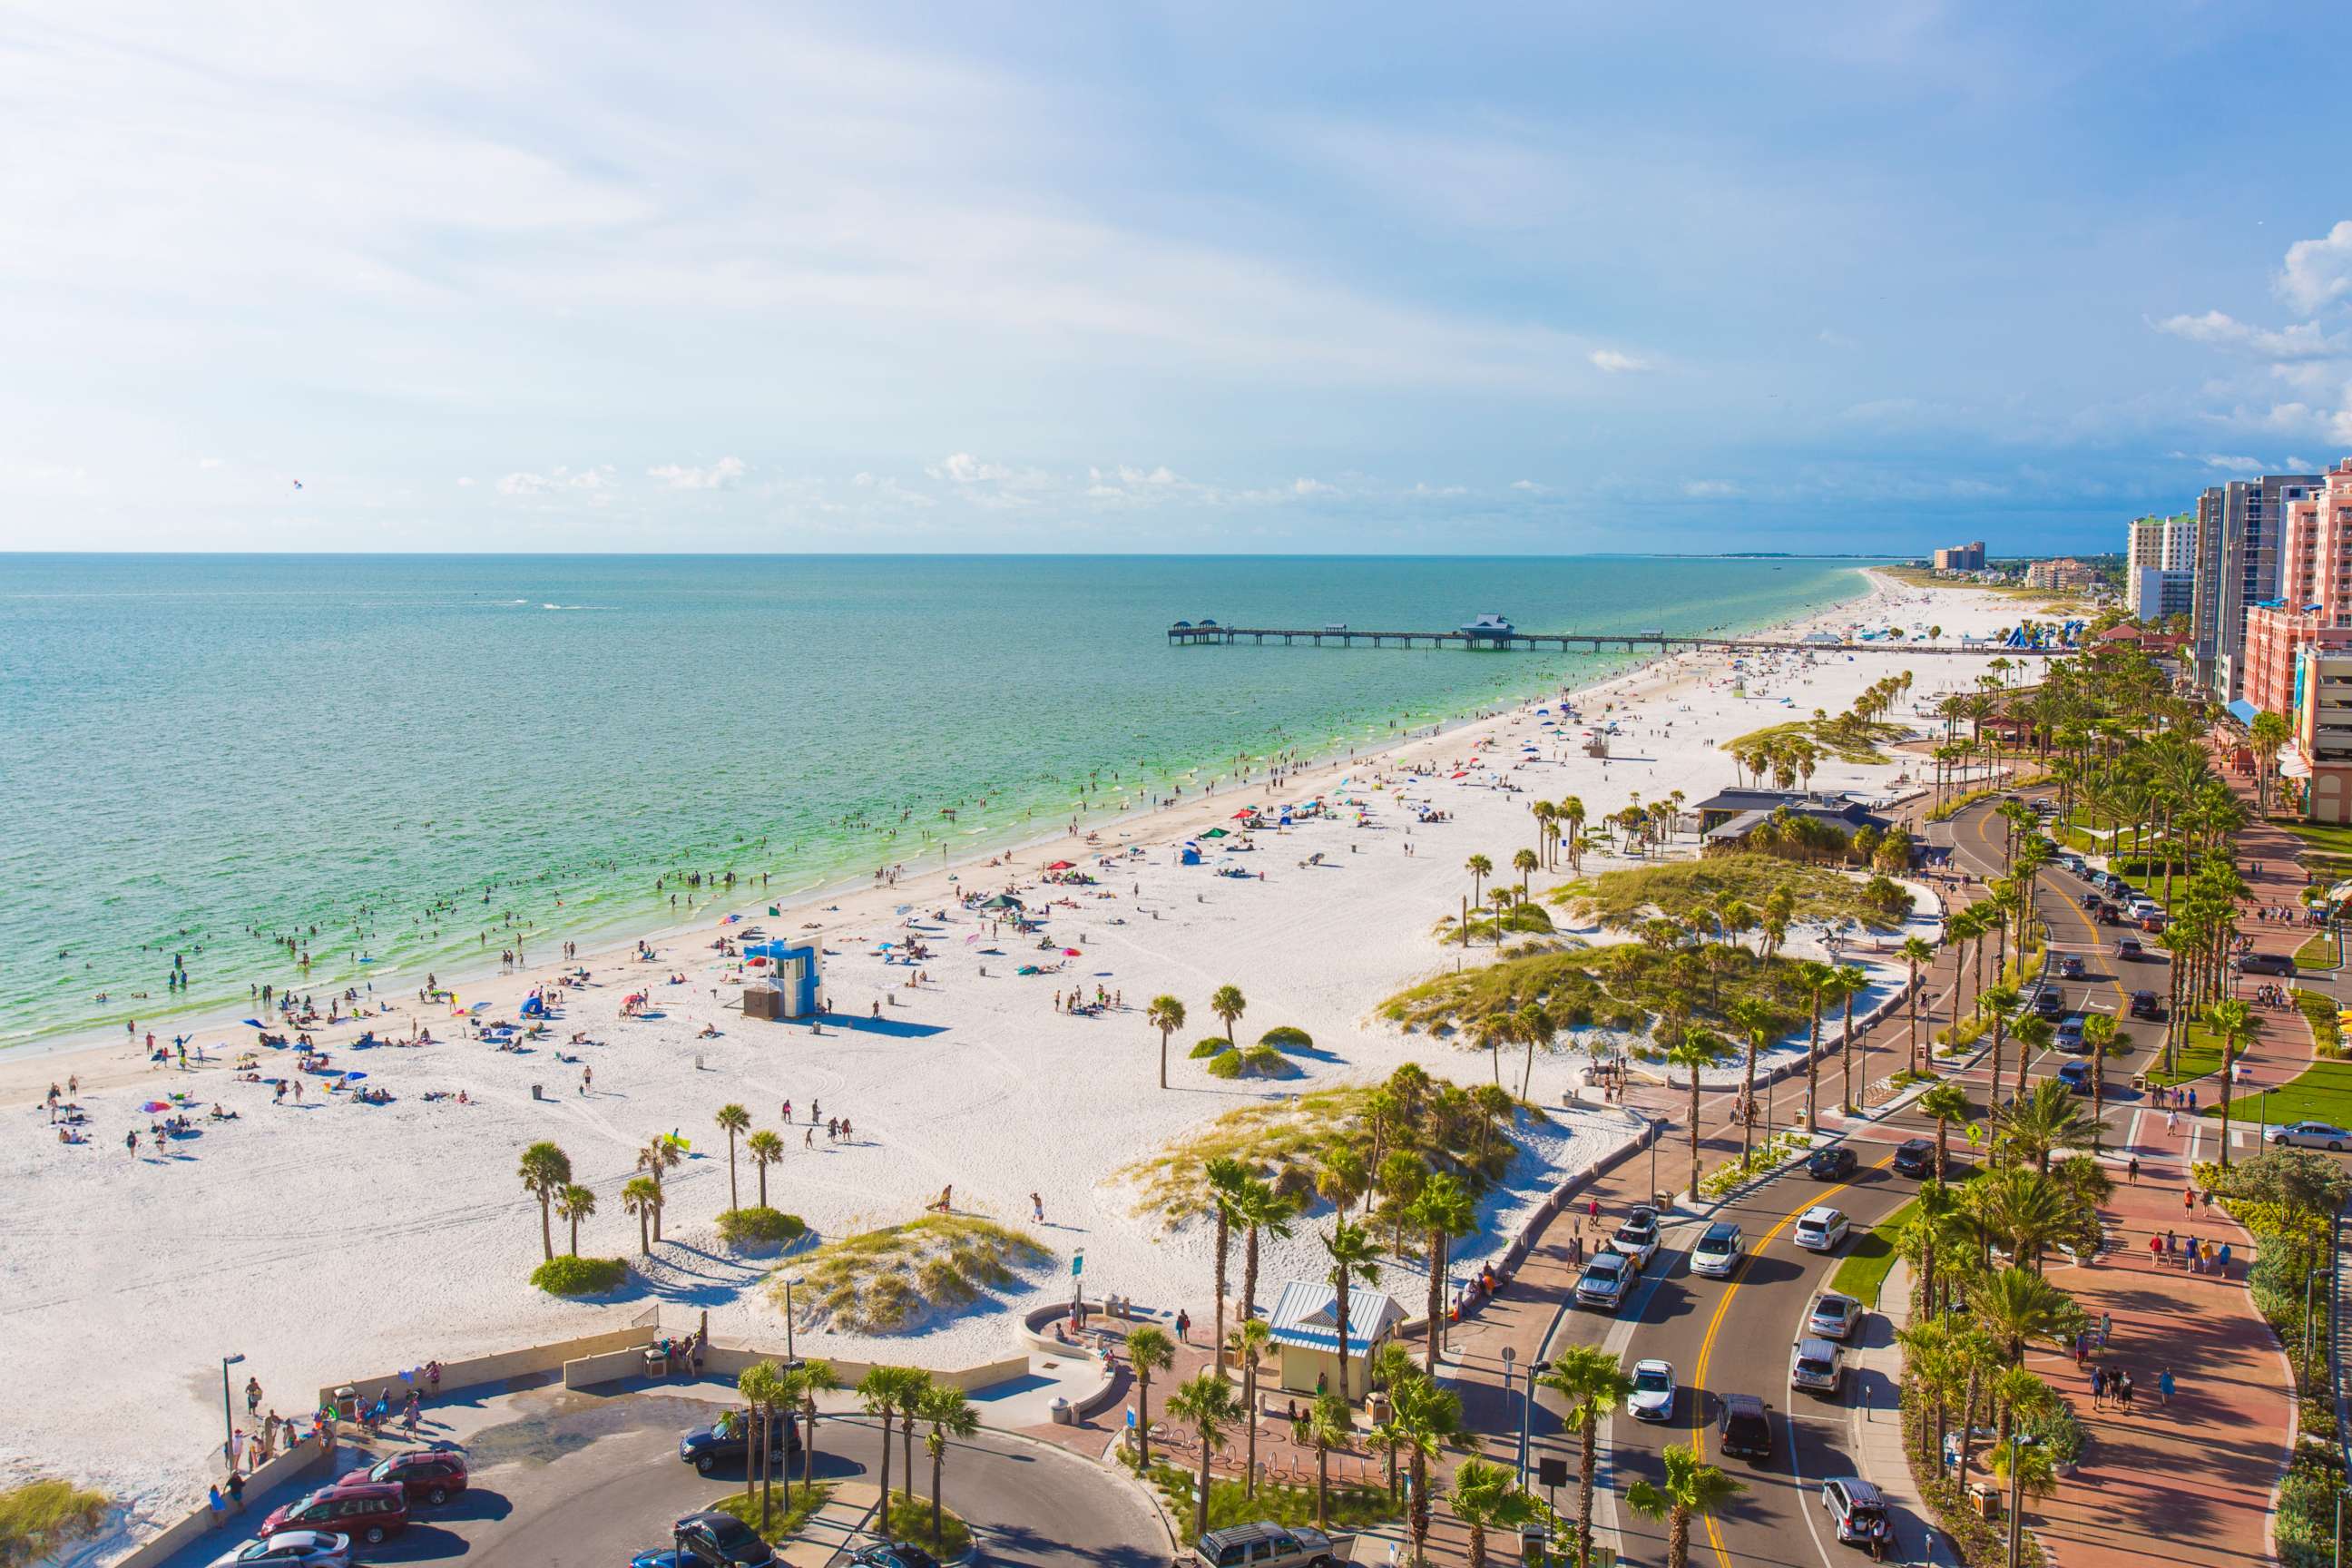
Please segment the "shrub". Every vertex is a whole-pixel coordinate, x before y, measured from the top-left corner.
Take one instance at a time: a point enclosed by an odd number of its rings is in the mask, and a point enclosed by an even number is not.
[[[1313,1047],[1313,1040],[1306,1030],[1291,1026],[1279,1026],[1266,1031],[1261,1037],[1260,1045],[1279,1049],[1309,1048]]]
[[[620,1287],[630,1273],[626,1259],[589,1258],[561,1255],[536,1267],[530,1277],[530,1283],[550,1294],[566,1297],[604,1294]]]
[[[1234,1048],[1232,1042],[1219,1037],[1211,1037],[1199,1040],[1189,1053],[1191,1059],[1202,1059],[1213,1058]]]
[[[0,1563],[39,1562],[64,1555],[68,1545],[98,1533],[112,1503],[104,1494],[54,1479],[45,1478],[0,1490]]]
[[[792,1241],[805,1233],[806,1226],[800,1217],[768,1207],[754,1206],[727,1211],[719,1216],[718,1224],[721,1239],[730,1245]]]
[[[1236,1079],[1243,1074],[1244,1058],[1242,1052],[1227,1049],[1210,1060],[1207,1070],[1211,1076],[1224,1079]]]

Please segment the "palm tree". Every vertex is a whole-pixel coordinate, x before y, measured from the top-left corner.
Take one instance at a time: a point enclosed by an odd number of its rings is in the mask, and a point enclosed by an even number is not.
[[[1439,1386],[1425,1372],[1394,1384],[1390,1389],[1394,1433],[1407,1457],[1411,1495],[1409,1523],[1414,1564],[1426,1563],[1425,1544],[1431,1522],[1429,1467],[1446,1443],[1461,1435],[1463,1428],[1459,1396]]]
[[[1807,1078],[1804,1123],[1809,1131],[1818,1131],[1817,1110],[1818,1068],[1820,1057],[1822,1019],[1824,1002],[1836,984],[1836,970],[1832,965],[1815,961],[1801,961],[1797,966],[1797,982],[1810,995],[1810,1036],[1805,1065]]]
[[[682,1153],[675,1142],[667,1136],[654,1138],[637,1155],[636,1168],[648,1173],[657,1188],[663,1185],[664,1173],[677,1167],[682,1161]],[[666,1192],[662,1200],[653,1206],[653,1241],[661,1242],[661,1217],[666,1200]]]
[[[1317,1457],[1317,1519],[1318,1530],[1328,1529],[1328,1458],[1331,1448],[1346,1447],[1355,1435],[1349,1404],[1340,1394],[1326,1392],[1318,1395],[1299,1422],[1293,1436],[1313,1448]],[[1343,1383],[1346,1364],[1342,1359]]]
[[[1725,1043],[1712,1033],[1686,1027],[1675,1044],[1668,1048],[1664,1058],[1672,1067],[1682,1068],[1690,1075],[1690,1108],[1687,1121],[1690,1154],[1689,1198],[1696,1202],[1700,1174],[1700,1109],[1701,1074],[1704,1068],[1718,1065],[1728,1052]]]
[[[1538,1514],[1534,1500],[1519,1489],[1512,1468],[1475,1457],[1465,1458],[1454,1474],[1448,1500],[1453,1512],[1468,1531],[1467,1559],[1469,1568],[1485,1568],[1487,1563],[1486,1534],[1489,1530],[1514,1530]]]
[[[1563,1350],[1536,1379],[1537,1384],[1562,1395],[1570,1404],[1565,1425],[1580,1434],[1580,1482],[1577,1524],[1577,1562],[1590,1563],[1591,1549],[1591,1519],[1597,1463],[1597,1433],[1603,1419],[1630,1395],[1633,1385],[1618,1357],[1594,1345],[1573,1345]]]
[[[2045,1447],[2011,1440],[1997,1447],[1990,1458],[1996,1478],[2011,1489],[2006,1559],[2010,1568],[2018,1568],[2021,1543],[2022,1503],[2024,1497],[2042,1498],[2055,1489],[2056,1479],[2054,1465]],[[2260,717],[2273,717],[2266,712]]]
[[[882,1451],[879,1480],[882,1508],[886,1521],[889,1504],[892,1422],[904,1389],[903,1369],[877,1364],[869,1369],[856,1388],[865,1413],[878,1419],[882,1434]]]
[[[1662,1485],[1637,1479],[1626,1493],[1627,1505],[1646,1518],[1668,1522],[1668,1568],[1688,1568],[1691,1519],[1707,1514],[1746,1489],[1743,1483],[1700,1459],[1695,1445],[1669,1445],[1662,1453],[1665,1476]]]
[[[2094,1125],[2075,1106],[2074,1094],[2067,1086],[2053,1079],[2044,1079],[2033,1086],[2032,1092],[2013,1101],[2001,1119],[2003,1138],[2012,1151],[2032,1161],[2038,1173],[2048,1173],[2053,1152],[2087,1147],[2093,1142]]]
[[[1582,832],[1587,817],[1587,810],[1580,797],[1571,795],[1558,803],[1559,816],[1568,825],[1567,840],[1570,848],[1571,871],[1580,870],[1580,860]]]
[[[1480,889],[1484,879],[1493,873],[1493,862],[1484,854],[1473,854],[1465,862],[1465,868],[1474,878],[1474,889],[1469,901],[1474,905],[1479,904],[1481,897]]]
[[[766,1186],[766,1172],[771,1165],[780,1163],[784,1156],[784,1145],[776,1131],[762,1129],[752,1132],[746,1141],[746,1150],[754,1166],[757,1179],[759,1207],[768,1208]]]
[[[518,1173],[528,1193],[537,1200],[541,1209],[543,1253],[546,1260],[552,1260],[551,1205],[554,1195],[572,1181],[572,1171],[568,1156],[555,1142],[541,1140],[528,1146],[521,1155]]]
[[[1201,1460],[1196,1485],[1193,1531],[1195,1537],[1207,1531],[1212,1457],[1222,1447],[1224,1429],[1248,1414],[1238,1407],[1233,1388],[1217,1370],[1211,1367],[1180,1385],[1168,1399],[1166,1409],[1171,1416],[1192,1426],[1200,1440]]]
[[[1161,1040],[1160,1068],[1160,1087],[1167,1089],[1168,1057],[1170,1037],[1174,1031],[1182,1027],[1186,1017],[1185,1005],[1173,995],[1162,994],[1153,998],[1148,1005],[1146,1016],[1148,1025],[1159,1030]]]
[[[1339,1394],[1343,1402],[1352,1403],[1349,1386],[1349,1292],[1352,1282],[1376,1283],[1381,1276],[1377,1260],[1383,1251],[1365,1226],[1335,1218],[1332,1233],[1318,1237],[1331,1265],[1326,1279],[1336,1291],[1336,1325],[1339,1352]]]
[[[1234,1032],[1238,1017],[1245,1012],[1246,1001],[1237,985],[1226,984],[1216,988],[1209,1003],[1210,1011],[1223,1022],[1228,1044],[1237,1046]]]
[[[1244,1260],[1241,1322],[1247,1322],[1255,1319],[1255,1293],[1259,1273],[1261,1238],[1287,1239],[1292,1234],[1291,1224],[1297,1215],[1297,1205],[1264,1181],[1249,1180],[1238,1189],[1234,1205],[1234,1221],[1244,1226]],[[1345,1192],[1352,1176],[1343,1163],[1338,1169],[1336,1191]],[[1354,1173],[1360,1174],[1360,1157]]]
[[[1530,1095],[1533,1058],[1538,1046],[1549,1051],[1557,1037],[1557,1026],[1550,1013],[1539,1004],[1530,1001],[1518,1009],[1516,1017],[1516,1032],[1527,1047],[1520,1097],[1523,1100]]]
[[[1908,1066],[1916,1074],[1927,1071],[1926,1059],[1920,1048],[1918,997],[1922,967],[1932,964],[1935,951],[1923,938],[1912,936],[1906,939],[1899,951],[1908,969],[1907,991],[1909,1019]]]
[[[1253,1177],[1241,1161],[1224,1155],[1211,1159],[1204,1168],[1208,1203],[1215,1219],[1214,1318],[1211,1346],[1213,1358],[1219,1355],[1223,1335],[1231,1231],[1238,1213],[1240,1195]]]
[[[1964,1087],[1955,1079],[1945,1079],[1933,1085],[1921,1095],[1916,1104],[1919,1112],[1934,1119],[1937,1125],[1937,1180],[1943,1183],[1948,1177],[1948,1134],[1952,1123],[1967,1123],[1973,1109]]]
[[[639,1175],[629,1178],[620,1190],[624,1212],[639,1218],[641,1255],[650,1256],[650,1246],[647,1231],[647,1220],[656,1217],[663,1200],[660,1185],[646,1176]]]
[[[2019,1046],[2011,1100],[2012,1106],[2025,1095],[2030,1063],[2036,1054],[2048,1048],[2055,1038],[2055,1026],[2044,1018],[2029,1014],[2018,1017],[2011,1031]],[[1997,1077],[1989,1081],[1989,1090],[1997,1096],[1999,1086]]]
[[[554,1198],[554,1211],[568,1221],[570,1231],[570,1255],[576,1258],[578,1254],[578,1229],[581,1219],[593,1216],[598,1203],[592,1188],[575,1184],[565,1184]]]
[[[1256,1446],[1256,1422],[1252,1415],[1257,1408],[1257,1382],[1260,1362],[1266,1347],[1272,1342],[1272,1330],[1265,1321],[1249,1317],[1241,1321],[1228,1338],[1228,1345],[1243,1373],[1242,1410],[1246,1414],[1244,1423],[1246,1447],[1244,1496],[1255,1496]]]
[[[2004,1042],[2009,1018],[2021,998],[2018,989],[2004,983],[1979,992],[1976,998],[1977,1010],[1993,1037],[1988,1081],[1990,1100],[1998,1100]]]
[[[2220,1103],[2221,1123],[2219,1158],[2221,1170],[2226,1173],[2231,1165],[2231,1097],[2235,1058],[2250,1041],[2253,1031],[2252,1012],[2248,1003],[2234,997],[2212,1003],[2207,1007],[2207,1019],[2222,1049]]]
[[[1513,866],[1520,874],[1520,880],[1518,902],[1526,902],[1528,896],[1528,878],[1538,867],[1538,858],[1532,850],[1523,848],[1514,852]]]
[[[837,1378],[830,1363],[822,1360],[810,1360],[788,1370],[785,1374],[787,1390],[802,1413],[803,1462],[803,1494],[804,1501],[814,1498],[814,1470],[816,1456],[816,1426],[819,1416],[818,1395],[839,1387]]]
[[[898,1406],[903,1462],[900,1492],[901,1501],[910,1507],[914,1500],[912,1459],[914,1436],[920,1405],[934,1385],[933,1373],[921,1368],[906,1367],[897,1369],[899,1380]]]
[[[1853,1074],[1857,1057],[1867,1046],[1854,1037],[1853,1005],[1855,998],[1868,988],[1869,981],[1865,971],[1857,965],[1841,965],[1833,972],[1833,984],[1826,994],[1841,1002],[1843,1012],[1841,1045],[1842,1072],[1842,1113],[1850,1118],[1857,1113],[1853,1092]]]
[[[935,1550],[942,1544],[942,1514],[940,1500],[944,1457],[950,1438],[969,1439],[979,1430],[979,1419],[962,1389],[945,1384],[936,1384],[923,1389],[913,1413],[929,1426],[924,1441],[931,1462],[931,1540]]]
[[[791,1395],[781,1367],[774,1361],[760,1360],[738,1375],[738,1394],[746,1404],[749,1421],[745,1470],[745,1499],[747,1509],[752,1502],[755,1477],[758,1482],[759,1529],[764,1533],[770,1521],[772,1484],[770,1475],[774,1460],[770,1449],[774,1414]]]
[[[1127,1351],[1138,1388],[1138,1457],[1142,1470],[1148,1475],[1150,1468],[1150,1389],[1153,1376],[1172,1367],[1175,1347],[1164,1330],[1146,1324],[1130,1331],[1127,1336]]]
[[[1729,1020],[1746,1037],[1747,1045],[1741,1104],[1753,1109],[1758,1055],[1774,1035],[1778,1020],[1770,1009],[1759,1001],[1750,998],[1734,1003],[1728,1010]],[[1742,1115],[1742,1167],[1745,1171],[1753,1145],[1752,1115]]]
[[[716,1114],[715,1122],[727,1134],[730,1158],[730,1211],[735,1211],[739,1208],[737,1182],[736,1144],[739,1134],[750,1130],[751,1119],[748,1111],[741,1104],[730,1103],[722,1107]]]
[[[2021,1364],[2026,1344],[2036,1341],[2062,1344],[2082,1322],[2082,1310],[2066,1292],[2046,1279],[2021,1268],[2003,1268],[1969,1289],[1969,1310],[2000,1351],[2008,1365]]]
[[[1477,1225],[1475,1200],[1457,1176],[1449,1172],[1440,1171],[1431,1175],[1412,1205],[1413,1224],[1426,1232],[1429,1269],[1426,1310],[1427,1366],[1433,1371],[1438,1367],[1444,1321],[1443,1286],[1446,1276],[1451,1238],[1472,1235]]]

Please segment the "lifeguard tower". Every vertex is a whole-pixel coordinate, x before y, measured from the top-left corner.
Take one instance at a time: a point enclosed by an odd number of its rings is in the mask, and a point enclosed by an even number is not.
[[[747,960],[765,960],[763,975],[746,981],[742,999],[745,1016],[775,1020],[813,1019],[822,1016],[819,950],[814,944],[794,945],[781,942],[746,943],[742,951]]]

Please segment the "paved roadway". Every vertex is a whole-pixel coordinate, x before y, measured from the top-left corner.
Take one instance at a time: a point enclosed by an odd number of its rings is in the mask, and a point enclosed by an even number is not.
[[[1800,1170],[1725,1205],[1718,1215],[1741,1226],[1750,1255],[1729,1281],[1692,1277],[1685,1260],[1703,1222],[1686,1221],[1673,1228],[1622,1318],[1567,1310],[1552,1343],[1600,1343],[1629,1359],[1661,1357],[1675,1366],[1680,1389],[1675,1420],[1654,1426],[1619,1413],[1610,1423],[1608,1467],[1596,1530],[1609,1527],[1623,1488],[1636,1479],[1660,1479],[1662,1447],[1696,1440],[1712,1459],[1719,1395],[1745,1392],[1764,1398],[1776,1418],[1775,1455],[1763,1464],[1721,1460],[1749,1488],[1693,1543],[1698,1560],[1805,1568],[1847,1568],[1855,1552],[1834,1542],[1819,1504],[1820,1479],[1856,1471],[1851,1457],[1863,1419],[1893,1420],[1893,1388],[1849,1371],[1842,1396],[1826,1399],[1790,1388],[1790,1355],[1814,1299],[1827,1289],[1839,1259],[1798,1249],[1792,1240],[1795,1217],[1817,1204],[1833,1203],[1861,1228],[1883,1219],[1915,1196],[1917,1183],[1891,1173],[1892,1146],[1911,1136],[1933,1136],[1932,1122],[1907,1113],[1851,1132],[1862,1169],[1847,1183],[1815,1182]],[[2086,977],[2065,984],[2069,1007],[2124,1014],[2130,989],[2167,990],[2163,953],[2136,964],[2119,964],[2078,902],[2087,887],[2053,868],[2041,879],[2037,903],[2056,954],[2079,953],[2085,958]],[[2143,1104],[2130,1079],[2161,1045],[2162,1025],[2121,1020],[2126,1054],[2108,1061],[2107,1146],[2118,1144]],[[1988,803],[1961,815],[1952,825],[1956,864],[1981,878],[2000,873],[2003,824]],[[1555,1413],[1541,1447],[1574,1457],[1573,1435],[1558,1432]],[[1886,1342],[1888,1326],[1874,1313],[1857,1332],[1856,1344]],[[2026,1063],[2029,1080],[2054,1072],[2056,1052],[2043,1051]],[[1980,1117],[1988,1101],[1985,1070],[1964,1077]],[[1650,1527],[1626,1514],[1631,1553],[1642,1556]],[[2013,1089],[2017,1050],[2011,1046],[2000,1091]],[[1801,1103],[1801,1074],[1781,1086],[1783,1096]],[[1898,1542],[1903,1560],[1919,1549],[1916,1537]],[[1823,1117],[1826,1131],[1839,1125],[1833,1108]]]

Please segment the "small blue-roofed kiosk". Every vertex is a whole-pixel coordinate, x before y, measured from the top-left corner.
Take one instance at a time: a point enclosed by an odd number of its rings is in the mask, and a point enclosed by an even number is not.
[[[747,1016],[782,1019],[815,1018],[821,1016],[819,949],[814,944],[793,944],[782,941],[747,943],[742,950],[746,958],[766,958],[768,975],[747,983],[744,992],[744,1011]],[[772,1008],[766,1003],[772,997]]]

